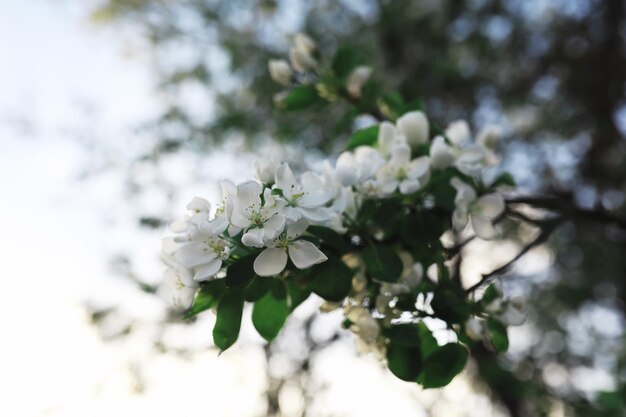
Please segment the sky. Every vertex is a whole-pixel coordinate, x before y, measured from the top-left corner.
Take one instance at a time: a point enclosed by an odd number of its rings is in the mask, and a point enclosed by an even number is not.
[[[80,1],[0,1],[0,193],[0,218],[5,237],[0,243],[4,271],[2,279],[4,299],[0,304],[0,328],[4,332],[0,346],[0,388],[2,395],[0,416],[59,416],[194,415],[209,402],[212,417],[262,415],[266,370],[260,340],[245,323],[243,341],[219,358],[210,345],[210,331],[214,318],[207,314],[197,325],[172,327],[164,337],[174,346],[200,347],[191,358],[155,351],[151,342],[160,329],[156,324],[164,315],[163,305],[153,298],[141,297],[111,271],[110,256],[131,248],[141,261],[140,273],[157,281],[163,268],[159,261],[160,235],[134,235],[132,209],[122,203],[125,147],[141,147],[143,138],[131,132],[159,110],[159,97],[154,94],[149,57],[132,31],[101,28],[89,22]],[[420,414],[421,404],[434,408],[446,406],[446,415],[492,415],[484,397],[474,395],[462,377],[443,392],[423,391],[392,377],[372,358],[357,358],[352,343],[341,343],[315,357],[315,382],[329,387],[314,414],[325,415],[330,404],[340,415],[379,416],[387,412],[399,417]],[[104,306],[116,302],[143,320],[128,339],[105,342],[91,323],[85,306],[86,300]],[[252,176],[251,157],[235,158],[223,150],[205,158],[203,165],[235,180]],[[198,192],[215,193],[215,188],[190,184],[184,195],[189,199]],[[173,160],[170,172],[179,173],[191,168],[186,159]],[[285,393],[284,406],[297,414],[299,402]],[[84,170],[101,173],[81,181]],[[145,204],[163,204],[157,195]],[[182,213],[184,201],[175,203]],[[372,401],[378,394],[386,401]]]

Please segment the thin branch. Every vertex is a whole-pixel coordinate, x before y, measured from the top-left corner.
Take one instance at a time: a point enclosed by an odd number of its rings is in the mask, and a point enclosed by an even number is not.
[[[512,265],[532,249],[537,246],[545,242],[556,228],[564,219],[560,217],[545,223],[544,227],[535,239],[534,239],[523,247],[521,251],[513,258],[503,265],[492,271],[483,275],[479,282],[478,282],[466,290],[467,293],[471,293],[480,287],[494,277],[508,271]]]
[[[569,200],[564,198],[549,196],[521,196],[506,199],[507,205],[512,204],[524,204],[539,208],[545,209],[557,212],[564,217],[577,218],[589,221],[616,225],[622,229],[626,229],[626,219],[617,216],[601,208],[587,209],[579,207]]]

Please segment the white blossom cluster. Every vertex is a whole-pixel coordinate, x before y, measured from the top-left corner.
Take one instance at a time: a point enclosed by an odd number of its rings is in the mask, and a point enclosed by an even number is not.
[[[460,121],[450,124],[444,134],[429,141],[430,122],[422,112],[414,111],[401,116],[395,123],[381,122],[376,146],[361,146],[339,155],[334,164],[326,160],[317,171],[309,170],[296,175],[288,164],[262,160],[255,162],[256,180],[235,184],[226,180],[221,182],[222,202],[214,208],[207,200],[196,197],[187,206],[189,212],[183,219],[172,224],[170,229],[177,235],[163,239],[163,253],[169,268],[165,273],[165,283],[174,306],[184,310],[191,306],[200,282],[226,276],[224,270],[241,255],[238,249],[257,254],[253,266],[257,276],[266,277],[282,274],[290,260],[297,269],[305,269],[328,259],[313,242],[302,238],[309,226],[314,225],[330,228],[339,233],[346,233],[349,222],[356,219],[360,205],[366,199],[382,199],[396,195],[411,195],[422,190],[435,172],[452,166],[467,177],[480,178],[484,168],[496,162],[493,150],[498,138],[497,130],[489,127],[472,140],[467,123]],[[422,265],[413,261],[410,254],[402,252],[400,256],[405,270],[397,283],[383,283],[375,302],[376,318],[363,305],[367,289],[364,263],[358,254],[345,255],[343,261],[355,271],[351,296],[342,304],[351,329],[358,337],[360,350],[384,354],[384,340],[380,334],[380,326],[387,324],[401,313],[394,308],[394,302],[399,295],[411,293],[420,282],[424,273]],[[504,202],[498,194],[478,196],[473,186],[460,177],[453,177],[450,183],[456,190],[453,224],[458,232],[470,224],[478,237],[489,239],[497,235],[493,222],[504,210]],[[430,145],[428,155],[413,158],[414,150],[423,145]],[[329,304],[323,308],[336,308],[340,306]]]

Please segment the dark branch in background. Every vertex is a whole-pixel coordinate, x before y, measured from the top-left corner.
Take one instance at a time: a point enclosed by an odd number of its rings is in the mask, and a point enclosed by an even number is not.
[[[523,247],[521,251],[513,258],[503,265],[489,273],[483,274],[481,280],[467,289],[468,293],[473,292],[494,277],[507,272],[514,263],[535,247],[546,242],[554,230],[566,219],[581,220],[598,223],[615,225],[626,230],[626,219],[621,218],[601,208],[589,209],[578,207],[568,199],[552,196],[520,196],[506,199],[507,208],[505,213],[542,229],[537,237]],[[528,216],[510,207],[518,204],[524,204],[537,208],[549,210],[558,213],[556,217],[544,219],[536,219]],[[471,239],[450,249],[448,253],[454,255]]]
[[[544,227],[535,239],[525,245],[517,255],[506,263],[498,268],[488,273],[482,275],[481,280],[466,290],[469,293],[474,291],[490,280],[492,278],[508,271],[511,266],[533,248],[547,241],[549,237],[558,225],[562,223],[563,219],[562,217],[558,217],[545,223]]]
[[[505,199],[507,204],[525,204],[537,208],[545,209],[557,212],[564,217],[594,222],[598,223],[613,224],[621,228],[626,229],[626,219],[618,217],[611,213],[601,208],[587,209],[576,206],[571,200],[562,198],[550,196],[523,196]]]

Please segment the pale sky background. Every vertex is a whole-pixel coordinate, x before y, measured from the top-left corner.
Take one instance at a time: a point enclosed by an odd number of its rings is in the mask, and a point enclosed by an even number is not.
[[[160,99],[153,93],[149,54],[142,50],[133,32],[96,27],[88,21],[81,1],[0,1],[0,217],[4,238],[0,244],[3,271],[2,286],[4,297],[0,305],[0,328],[3,332],[0,348],[0,416],[175,416],[209,415],[213,417],[263,415],[265,371],[260,338],[250,331],[250,322],[244,318],[244,335],[235,347],[219,358],[209,342],[213,319],[209,313],[196,325],[172,327],[168,336],[173,346],[198,348],[191,358],[156,352],[150,345],[164,311],[162,303],[129,290],[129,284],[112,273],[108,259],[119,250],[133,249],[141,275],[157,281],[163,269],[158,258],[161,233],[135,235],[135,211],[121,200],[125,147],[140,149],[146,139],[132,133],[132,129],[156,113]],[[352,343],[338,343],[314,360],[315,384],[330,384],[311,415],[325,415],[330,410],[341,416],[424,415],[420,403],[435,410],[445,407],[445,415],[491,416],[486,398],[473,394],[465,379],[459,377],[446,391],[424,391],[394,378],[372,358],[356,358]],[[86,299],[103,306],[118,304],[144,322],[128,339],[107,343],[101,340],[84,307]],[[205,157],[203,166],[219,172],[210,175],[237,180],[252,176],[251,156],[236,158],[222,151]],[[186,199],[201,192],[210,197],[215,185],[189,184]],[[184,180],[190,160],[174,160],[169,170]],[[79,176],[87,167],[102,173],[82,182]],[[298,401],[286,397],[284,406],[298,412]],[[154,194],[146,204],[164,204]],[[138,386],[137,372],[146,385]],[[174,209],[182,213],[183,200]]]

